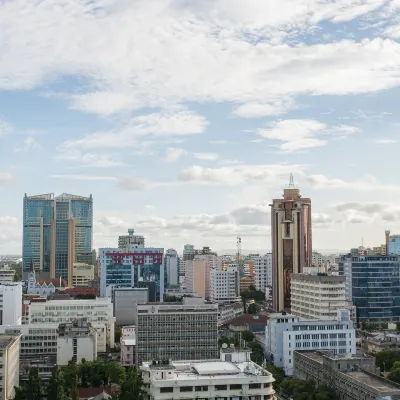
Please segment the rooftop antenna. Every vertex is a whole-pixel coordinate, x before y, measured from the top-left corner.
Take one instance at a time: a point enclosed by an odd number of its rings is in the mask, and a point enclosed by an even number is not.
[[[290,175],[289,187],[288,185],[289,189],[295,189],[294,178],[292,172]]]

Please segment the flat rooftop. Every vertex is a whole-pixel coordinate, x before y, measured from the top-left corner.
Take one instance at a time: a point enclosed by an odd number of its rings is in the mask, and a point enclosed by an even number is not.
[[[196,372],[200,375],[213,375],[236,374],[240,373],[240,369],[234,364],[230,362],[218,361],[220,362],[208,362],[196,364],[193,367]]]
[[[366,373],[361,371],[351,371],[349,372],[342,372],[346,375],[370,387],[372,387],[380,391],[385,392],[391,391],[400,393],[400,386],[393,384],[389,381],[382,378],[376,377],[371,374]]]

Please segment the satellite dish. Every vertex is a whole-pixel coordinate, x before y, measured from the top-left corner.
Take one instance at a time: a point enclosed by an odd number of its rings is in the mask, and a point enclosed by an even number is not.
[[[223,350],[224,349],[228,348],[228,344],[227,343],[223,343],[222,346]]]

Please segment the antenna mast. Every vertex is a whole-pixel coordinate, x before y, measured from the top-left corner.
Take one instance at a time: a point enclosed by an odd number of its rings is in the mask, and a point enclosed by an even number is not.
[[[239,272],[242,276],[243,272],[242,253],[241,248],[241,238],[239,235],[237,238],[237,261]]]

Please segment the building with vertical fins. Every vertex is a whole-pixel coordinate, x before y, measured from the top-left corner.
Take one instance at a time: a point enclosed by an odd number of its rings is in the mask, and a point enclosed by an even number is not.
[[[38,276],[46,278],[63,278],[72,286],[73,263],[81,263],[92,264],[93,206],[92,195],[84,197],[64,193],[56,197],[52,194],[33,196],[24,196],[23,228],[23,270],[25,279],[32,269]]]
[[[271,205],[271,226],[272,248],[272,277],[273,307],[275,311],[290,310],[291,306],[290,291],[290,274],[302,273],[304,267],[310,266],[312,261],[312,234],[311,211],[311,199],[301,197],[300,191],[294,184],[293,175],[291,175],[288,187],[284,189],[283,199],[274,199]]]

